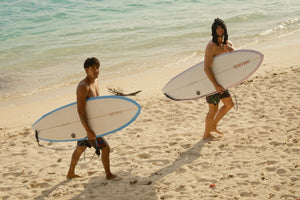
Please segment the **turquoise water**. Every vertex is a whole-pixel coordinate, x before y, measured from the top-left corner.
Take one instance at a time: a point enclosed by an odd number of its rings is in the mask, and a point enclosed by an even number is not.
[[[68,0],[64,1],[52,0],[0,0],[0,99],[28,95],[53,88],[61,87],[80,80],[83,76],[82,64],[87,57],[95,56],[99,58],[105,75],[112,77],[161,68],[192,59],[202,60],[203,52],[207,43],[211,38],[210,27],[214,18],[218,17],[224,20],[227,25],[230,39],[238,49],[248,45],[266,40],[273,40],[300,30],[300,4],[298,0],[275,1],[263,0],[257,1],[243,0],[176,0],[163,1],[153,0],[142,1],[98,0]]]

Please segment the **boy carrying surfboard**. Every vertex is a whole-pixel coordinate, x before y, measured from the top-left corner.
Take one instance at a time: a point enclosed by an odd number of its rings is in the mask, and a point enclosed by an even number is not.
[[[107,142],[102,137],[96,138],[96,135],[89,125],[86,112],[85,110],[86,106],[86,101],[88,98],[95,97],[99,96],[100,94],[98,82],[98,77],[99,73],[100,63],[98,59],[94,57],[90,58],[87,58],[84,64],[84,68],[86,72],[86,78],[79,82],[76,93],[77,99],[77,109],[80,120],[82,125],[85,129],[87,133],[88,140],[83,140],[79,141],[75,150],[72,155],[69,171],[67,175],[67,179],[73,178],[77,178],[81,176],[75,174],[75,168],[81,155],[87,147],[93,146],[96,150],[100,149],[102,153],[101,156],[102,163],[104,167],[106,174],[106,178],[110,180],[116,180],[117,176],[113,174],[110,170],[110,157],[109,159],[110,152],[110,148]]]
[[[206,116],[205,125],[205,129],[203,137],[204,140],[216,140],[216,138],[210,134],[212,132],[216,132],[220,134],[223,133],[217,130],[217,126],[219,122],[225,115],[234,105],[229,91],[224,89],[223,86],[218,83],[216,79],[212,70],[212,66],[214,57],[227,52],[234,51],[234,48],[232,44],[228,39],[228,35],[226,26],[223,20],[218,18],[214,20],[211,28],[212,32],[212,40],[208,42],[205,52],[204,63],[204,69],[206,74],[208,78],[212,83],[218,93],[213,95],[207,96],[206,98],[209,108],[209,110]],[[219,110],[219,105],[220,99],[224,104]]]

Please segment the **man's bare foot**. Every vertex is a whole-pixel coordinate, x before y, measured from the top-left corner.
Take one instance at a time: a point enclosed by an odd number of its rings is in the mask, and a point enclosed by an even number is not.
[[[116,175],[112,174],[109,175],[108,176],[107,174],[106,179],[116,181],[122,179]]]
[[[81,176],[74,174],[69,174],[65,177],[68,179],[77,178],[81,178]]]
[[[211,132],[215,132],[221,135],[225,134],[224,133],[216,129],[218,128],[214,127],[212,129],[211,127]]]
[[[203,136],[203,140],[215,141],[219,140],[217,138],[211,135],[207,135],[209,136]]]

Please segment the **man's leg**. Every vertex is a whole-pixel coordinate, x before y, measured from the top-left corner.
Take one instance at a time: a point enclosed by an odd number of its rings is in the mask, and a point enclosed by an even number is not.
[[[217,128],[216,128],[219,122],[225,115],[234,105],[234,104],[231,97],[228,97],[221,99],[224,105],[221,108],[218,112],[213,122],[211,127],[211,131],[218,132],[216,133],[222,134],[222,132],[218,131]]]
[[[109,145],[108,145],[101,149],[102,155],[101,153],[101,157],[102,163],[106,173],[106,178],[108,179],[112,179],[116,178],[116,175],[112,174],[110,170],[110,149]]]
[[[205,125],[205,129],[203,137],[203,139],[208,140],[214,140],[217,139],[210,134],[211,130],[212,125],[213,127],[215,117],[218,110],[218,103],[217,105],[211,104],[209,102],[208,107],[209,105],[209,110],[206,117]]]
[[[81,155],[84,151],[86,148],[86,146],[77,146],[77,147],[74,151],[72,155],[69,171],[66,177],[67,177],[67,179],[73,178],[77,178],[81,176],[76,175],[75,172],[75,168]]]

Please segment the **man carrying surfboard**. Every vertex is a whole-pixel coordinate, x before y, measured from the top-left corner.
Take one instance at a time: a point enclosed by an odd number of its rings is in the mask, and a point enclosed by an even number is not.
[[[106,178],[110,180],[118,178],[117,176],[111,173],[110,168],[110,157],[109,159],[110,152],[110,148],[107,142],[102,137],[96,138],[94,131],[90,127],[87,119],[87,115],[85,110],[86,106],[86,100],[89,98],[99,96],[100,94],[98,82],[98,77],[99,73],[100,63],[98,59],[94,57],[86,59],[84,64],[84,68],[86,72],[86,78],[79,82],[76,93],[77,99],[77,109],[82,126],[86,129],[87,135],[88,140],[79,141],[75,150],[72,155],[69,171],[67,175],[67,179],[81,177],[75,174],[75,168],[81,155],[87,147],[91,147],[92,146],[97,149],[96,146],[97,144],[99,149],[101,149],[102,155],[101,153],[101,158],[106,174]]]
[[[216,132],[220,134],[223,133],[217,130],[217,126],[219,122],[234,105],[230,93],[226,90],[217,81],[212,70],[212,66],[214,57],[227,52],[234,51],[234,48],[232,44],[228,39],[228,35],[226,26],[223,20],[218,18],[214,20],[211,28],[212,32],[212,40],[208,42],[205,52],[204,63],[204,69],[206,74],[208,78],[212,83],[218,93],[213,95],[207,96],[206,98],[209,108],[206,118],[205,125],[205,129],[203,139],[208,140],[216,140],[216,138],[210,134],[212,132]],[[220,99],[224,104],[219,110],[219,105]]]

